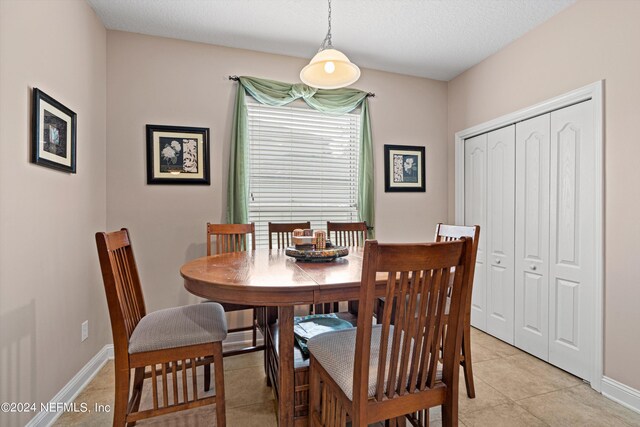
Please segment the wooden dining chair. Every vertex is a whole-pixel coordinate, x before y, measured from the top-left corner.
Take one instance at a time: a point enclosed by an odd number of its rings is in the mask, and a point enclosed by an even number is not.
[[[335,222],[327,221],[327,232],[329,240],[331,240],[332,244],[339,246],[350,246],[363,247],[366,240],[368,228],[366,222]],[[358,301],[348,301],[348,311],[353,314],[357,315],[358,309]],[[323,308],[324,312],[331,311],[338,311],[338,303],[326,303]]]
[[[473,284],[480,231],[480,226],[466,226],[448,225],[440,223],[436,225],[435,241],[439,242],[456,240],[462,237],[467,237],[472,239],[472,265],[469,277],[469,292],[465,307],[464,327],[462,343],[462,355],[460,362],[463,367],[467,394],[469,398],[475,398],[475,390],[473,378],[471,347],[471,332],[470,327],[472,290]],[[377,302],[378,305],[376,309],[379,317],[384,309],[384,298],[380,298]],[[448,314],[448,307],[445,316],[445,321]]]
[[[269,353],[273,350],[271,346],[273,346],[275,341],[273,338],[274,333],[269,328],[277,321],[278,307],[265,307],[263,316],[258,315],[259,324],[264,323],[261,327],[264,331],[265,342],[264,363],[265,372],[267,380],[267,385],[271,386],[272,382],[269,373],[276,372],[278,368],[274,362],[275,358],[269,357]],[[305,222],[287,223],[282,223],[268,222],[268,239],[269,249],[285,249],[292,245],[292,235],[294,230],[299,229],[311,229],[311,224],[309,220]],[[310,313],[313,308],[313,304],[309,308]]]
[[[350,419],[352,426],[359,427],[381,421],[405,417],[434,406],[442,406],[442,422],[444,426],[458,426],[458,396],[459,364],[465,301],[469,290],[469,276],[471,268],[471,239],[464,238],[455,241],[424,244],[379,244],[374,240],[367,241],[365,246],[359,298],[360,308],[356,329],[324,333],[310,339],[308,345],[310,352],[310,407],[309,424],[313,426],[345,426]],[[392,304],[386,304],[380,325],[372,325],[376,295],[383,285],[387,301],[394,301],[396,312],[395,324],[391,324]],[[449,316],[442,356],[440,346],[445,327],[444,316],[448,290],[451,290]]]
[[[268,222],[269,245],[269,249],[273,249],[273,243],[274,237],[277,244],[277,249],[283,249],[291,245],[291,238],[292,234],[295,229],[310,229],[311,227],[310,221],[305,222],[293,223],[278,223]]]
[[[469,398],[475,398],[475,388],[473,378],[471,347],[471,301],[475,268],[480,232],[480,226],[465,226],[447,225],[439,223],[436,228],[436,234],[435,241],[439,242],[456,240],[462,237],[467,237],[472,239],[472,252],[471,256],[472,260],[471,269],[469,276],[469,290],[465,307],[465,314],[463,322],[462,353],[460,363],[463,367],[466,389]],[[447,317],[449,313],[445,313]]]
[[[217,303],[197,304],[160,310],[147,314],[128,229],[109,233],[96,233],[96,242],[109,311],[114,344],[115,364],[115,390],[113,426],[134,425],[138,420],[210,404],[216,404],[217,425],[225,426],[225,400],[223,372],[222,341],[227,337],[227,327],[223,308]],[[197,365],[209,366],[213,360],[215,371],[215,395],[198,397]],[[152,409],[139,410],[144,380],[150,378],[152,382]],[[130,394],[131,369],[135,370]],[[158,394],[161,383],[161,400]]]
[[[276,244],[275,249],[285,249],[292,245],[292,234],[295,229],[311,229],[311,224],[309,220],[305,222],[291,223],[280,223],[268,222],[268,236],[269,250],[274,249],[274,239]],[[277,307],[267,307],[265,311],[265,319],[267,326],[277,320]],[[313,311],[313,306],[309,306],[309,312]]]
[[[368,227],[366,222],[335,222],[327,221],[327,229],[328,237],[334,245],[341,246],[364,246],[364,243],[367,237],[367,233]]]
[[[276,249],[284,249],[291,245],[291,240],[292,234],[295,229],[310,229],[311,225],[310,220],[306,222],[294,223],[276,223],[270,222],[268,223],[269,245],[269,249],[274,249],[274,239],[277,244]],[[274,312],[277,316],[277,310],[267,308],[267,322],[271,321],[275,321]],[[318,311],[322,306],[318,305],[315,312],[325,312],[322,310]],[[312,304],[309,308],[310,314],[314,309]],[[330,312],[328,303],[327,305],[327,312]],[[337,302],[336,304],[336,312],[337,310]]]
[[[243,224],[215,224],[207,223],[207,256],[213,255],[212,246],[212,238],[215,239],[215,254],[253,250],[256,250],[255,231],[255,223]],[[264,316],[264,310],[260,310],[256,307],[248,305],[220,302],[226,312],[243,311],[248,310],[252,310],[252,319],[251,324],[229,329],[229,332],[247,331],[252,330],[252,345],[243,349],[229,350],[224,352],[224,356],[228,356],[262,350],[264,346],[257,346],[257,331],[259,326],[258,315]]]

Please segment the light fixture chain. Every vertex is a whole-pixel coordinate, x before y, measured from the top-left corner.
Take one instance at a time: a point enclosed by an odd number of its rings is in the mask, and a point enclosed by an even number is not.
[[[332,11],[331,4],[331,0],[328,0],[328,31],[326,36],[319,50],[320,51],[321,51],[327,48],[333,48],[332,44],[331,23]]]
[[[332,48],[332,33],[331,35],[332,26],[331,28],[332,15],[331,0],[328,0],[328,32],[327,36],[328,40],[328,46]]]

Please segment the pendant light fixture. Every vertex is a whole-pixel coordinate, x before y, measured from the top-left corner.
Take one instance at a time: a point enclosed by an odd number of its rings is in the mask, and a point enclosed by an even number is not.
[[[361,74],[358,66],[349,61],[346,55],[339,51],[333,48],[331,30],[331,0],[328,0],[328,31],[317,54],[311,59],[310,63],[301,70],[300,75],[300,79],[306,84],[312,87],[323,89],[334,89],[349,86],[358,80]]]

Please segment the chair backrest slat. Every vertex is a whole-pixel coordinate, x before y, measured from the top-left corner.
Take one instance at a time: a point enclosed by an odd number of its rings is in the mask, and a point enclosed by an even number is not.
[[[413,331],[412,337],[414,341],[413,353],[409,375],[409,390],[410,394],[416,390],[417,384],[421,371],[421,366],[420,362],[422,354],[426,354],[427,344],[427,340],[422,332],[427,325],[427,308],[428,298],[420,298],[420,306],[418,309],[419,315],[416,320],[417,324]],[[419,287],[418,291],[420,295],[428,295],[430,292],[430,288],[432,281],[432,274],[425,274],[420,277]]]
[[[392,310],[385,310],[383,316],[380,343],[380,357],[377,376],[379,378],[384,375],[387,358],[388,341],[390,328]],[[386,288],[386,301],[392,301],[396,292],[396,280],[394,274],[389,274],[387,279]],[[376,388],[376,398],[379,402],[383,399],[384,389],[384,382],[378,381]]]
[[[119,248],[109,254],[116,271],[117,282],[116,290],[123,315],[128,336],[130,336],[137,323],[140,319],[138,305],[132,287],[132,280],[129,271],[130,267],[128,264],[124,248]]]
[[[437,298],[438,302],[435,312],[435,326],[431,333],[432,337],[431,346],[430,361],[426,384],[419,386],[432,388],[435,383],[437,374],[437,362],[439,358],[440,344],[445,323],[444,323],[450,269],[442,269],[438,271],[436,288],[434,294]]]
[[[394,367],[398,365],[398,361],[400,346],[400,342],[404,328],[395,326],[394,331],[391,348],[391,358],[388,365]],[[399,283],[400,281],[399,292],[396,301],[405,301],[407,297],[408,285],[408,276],[407,272],[400,272]],[[389,372],[387,382],[387,397],[392,397],[395,392],[396,374],[397,374],[396,369],[390,369]],[[397,306],[397,312],[396,325],[399,323],[403,325],[405,316],[406,305],[404,304]],[[391,276],[396,276],[397,272],[393,271],[388,274]],[[384,381],[384,377],[380,377],[378,378]]]
[[[415,354],[415,350],[413,346],[418,338],[415,334],[417,328],[416,324],[418,319],[414,316],[408,315],[404,315],[404,322],[402,330],[405,331],[405,337],[402,343],[401,355],[398,378],[407,378],[409,371],[414,369],[413,361]],[[413,271],[408,273],[410,277],[409,282],[411,285],[408,290],[409,302],[407,309],[407,313],[416,313],[416,306],[419,301],[421,277],[420,271]],[[395,391],[401,396],[407,391],[407,387],[397,387]]]
[[[207,223],[207,256],[212,255],[212,237],[215,238],[215,254],[246,251],[249,250],[249,243],[248,236],[250,236],[251,244],[251,249],[255,250],[256,246],[255,237],[255,223],[243,224],[215,224]]]
[[[335,222],[327,221],[327,231],[328,237],[334,245],[341,246],[363,246],[367,236],[367,227],[366,222]]]
[[[268,223],[269,245],[269,249],[273,249],[273,235],[275,232],[277,244],[277,249],[283,249],[291,245],[291,240],[292,232],[296,229],[310,229],[311,227],[310,221],[305,222],[293,223],[274,223],[270,222]]]
[[[468,278],[471,263],[472,239],[463,237],[454,241],[423,244],[395,245],[380,245],[375,241],[367,241],[365,247],[362,280],[360,291],[360,308],[356,341],[356,361],[354,369],[354,401],[367,399],[368,387],[370,351],[374,301],[376,297],[376,278],[386,272],[386,300],[394,304],[386,304],[382,314],[379,346],[378,361],[374,399],[378,401],[400,397],[406,394],[433,388],[440,378],[437,374],[440,360],[442,361],[443,373],[442,381],[457,391],[457,368],[459,363],[461,339],[458,327],[464,314],[463,300],[469,287]],[[452,290],[447,328],[451,328],[446,335],[443,350],[444,357],[440,359],[440,348],[445,328],[445,314],[448,290]],[[395,323],[391,325],[392,312],[395,312]],[[457,346],[457,353],[449,348]]]
[[[119,231],[108,233],[100,232],[96,234],[96,242],[107,300],[114,339],[114,345],[128,346],[128,341],[138,323],[146,315],[146,310],[137,269],[127,229],[123,229]]]

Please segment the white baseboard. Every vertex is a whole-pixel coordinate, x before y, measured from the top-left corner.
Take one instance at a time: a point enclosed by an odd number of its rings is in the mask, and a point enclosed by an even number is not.
[[[601,386],[603,395],[610,399],[635,412],[640,413],[640,391],[637,390],[610,378],[603,376]]]
[[[96,375],[107,361],[114,358],[113,344],[109,344],[104,346],[61,390],[51,399],[50,403],[55,407],[56,404],[64,403],[71,404],[78,395],[90,382]],[[28,427],[42,427],[52,425],[63,412],[53,412],[41,411],[25,425]]]

